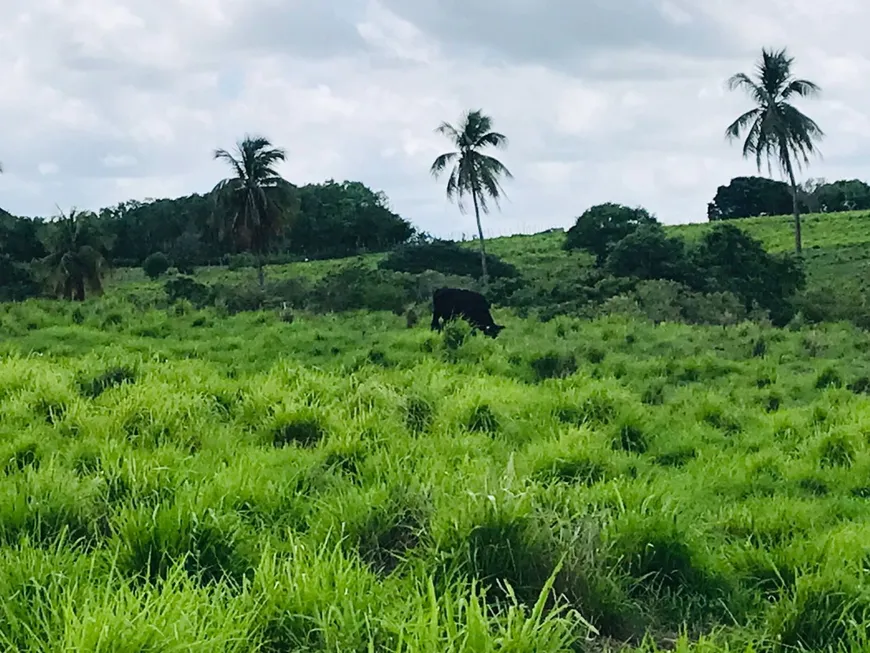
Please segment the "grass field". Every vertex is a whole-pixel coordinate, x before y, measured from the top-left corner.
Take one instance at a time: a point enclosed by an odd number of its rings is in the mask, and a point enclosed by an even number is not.
[[[0,306],[0,651],[232,651],[429,652],[678,651],[870,650],[864,614],[870,605],[870,368],[870,334],[842,324],[782,331],[748,323],[731,327],[695,327],[610,318],[589,321],[559,317],[544,324],[496,310],[496,321],[508,327],[497,340],[470,336],[461,323],[439,336],[389,313],[298,314],[291,324],[270,310],[230,316],[185,305],[141,309],[129,299],[157,296],[161,282],[146,281],[138,269],[116,272],[105,297],[78,305],[38,300]],[[865,276],[870,220],[855,213],[805,217],[805,240],[812,284],[841,283]],[[565,264],[559,232],[493,240],[489,250],[526,269]],[[792,247],[788,217],[740,221],[772,250]],[[321,261],[268,268],[267,276],[321,275],[337,264]],[[208,269],[196,274],[207,281],[253,279],[253,270]],[[672,227],[691,239],[708,226]]]
[[[870,213],[861,211],[802,215],[804,254],[810,286],[841,285],[844,279],[850,282],[870,280]],[[556,230],[537,234],[495,238],[487,241],[487,251],[517,266],[521,272],[538,271],[579,263],[591,265],[592,257],[581,253],[568,254],[561,249],[565,231]],[[794,245],[792,220],[791,216],[771,216],[730,221],[760,240],[770,252],[792,252]],[[267,278],[275,279],[298,276],[316,279],[350,261],[361,260],[374,268],[385,254],[372,254],[352,259],[318,260],[266,267]],[[140,268],[116,270],[109,282],[110,291],[120,289],[138,294],[159,288],[161,283],[149,282]],[[231,271],[224,266],[198,269],[197,276],[200,281],[234,283],[256,279],[252,268]],[[694,241],[712,227],[711,223],[668,226],[669,233]],[[476,242],[466,241],[463,246],[475,248]]]
[[[870,588],[864,582],[870,536],[870,398],[870,336],[843,326],[791,332],[744,325],[726,329],[558,318],[544,325],[497,315],[509,327],[498,340],[472,338],[458,325],[441,338],[388,313],[298,318],[290,325],[268,312],[218,318],[212,311],[136,310],[115,297],[79,307],[42,301],[0,307],[0,424],[4,473],[0,486],[0,644],[11,651],[600,651],[623,644],[642,650],[756,650],[795,645],[867,650],[860,612],[870,606]]]

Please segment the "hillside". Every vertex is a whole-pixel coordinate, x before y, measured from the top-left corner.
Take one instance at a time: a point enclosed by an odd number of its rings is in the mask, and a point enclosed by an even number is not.
[[[870,213],[863,211],[803,215],[802,220],[805,258],[810,285],[833,283],[837,278],[870,279]],[[487,241],[487,251],[517,266],[521,271],[557,267],[573,260],[588,265],[589,259],[581,254],[568,254],[561,249],[565,231],[552,230],[537,234],[494,238]],[[793,252],[793,218],[789,216],[770,216],[729,221],[763,243],[766,250],[773,252]],[[383,253],[349,258],[309,261],[267,267],[267,274],[274,278],[284,278],[299,275],[310,278],[318,278],[351,261],[362,261],[372,268],[384,257]],[[232,271],[224,267],[200,268],[196,276],[205,281],[239,282],[250,277],[251,271],[247,269]],[[667,226],[667,231],[691,241],[697,239],[715,223]],[[117,270],[111,285],[116,288],[130,283],[151,285],[138,268]],[[476,248],[474,241],[466,241],[462,246]]]

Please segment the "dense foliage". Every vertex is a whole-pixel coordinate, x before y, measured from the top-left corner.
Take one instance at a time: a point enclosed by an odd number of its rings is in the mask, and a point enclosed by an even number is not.
[[[468,249],[453,242],[441,240],[434,240],[430,242],[405,244],[394,250],[378,265],[383,269],[412,273],[420,273],[431,270],[447,274],[480,278],[482,274],[479,256]],[[491,254],[486,254],[488,274],[492,279],[517,277],[519,273],[516,267]]]
[[[564,245],[565,250],[583,249],[594,255],[599,265],[603,264],[612,248],[623,238],[627,236],[641,225],[655,223],[656,219],[645,209],[641,207],[634,208],[611,202],[591,206],[577,218],[574,225],[568,230]]]
[[[767,215],[783,215],[792,211],[792,200],[791,191],[786,183],[760,176],[740,176],[732,179],[728,185],[718,187],[714,200],[708,204],[708,218],[712,221]],[[860,180],[840,180],[829,183],[822,179],[810,180],[798,188],[799,210],[812,213],[870,209],[870,185]]]
[[[377,193],[358,182],[330,182],[299,186],[300,209],[295,221],[273,240],[271,260],[285,261],[303,257],[316,258],[350,255],[367,251],[384,251],[409,240],[416,232],[409,222],[392,212],[383,193]],[[114,267],[140,266],[148,256],[158,251],[166,252],[172,263],[189,271],[195,266],[220,264],[238,249],[233,243],[223,238],[214,226],[216,207],[212,194],[194,194],[179,198],[124,202],[97,212],[97,223],[109,242],[106,254]],[[16,217],[0,213],[0,251],[22,264],[47,255],[39,234],[47,229],[48,221],[43,219]]]

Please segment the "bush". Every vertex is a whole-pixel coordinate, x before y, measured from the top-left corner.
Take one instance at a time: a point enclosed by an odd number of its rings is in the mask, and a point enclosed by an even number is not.
[[[233,315],[242,312],[263,310],[266,303],[266,292],[256,284],[239,284],[237,285],[222,285],[216,286],[216,305],[228,314]]]
[[[771,320],[778,326],[784,325],[793,317],[795,310],[791,300],[797,291],[804,287],[806,280],[805,273],[799,260],[788,255],[774,256],[765,251],[760,241],[750,236],[742,230],[730,224],[719,223],[702,237],[702,241],[693,253],[694,267],[697,276],[687,282],[695,289],[710,292],[731,292],[742,300],[747,311],[752,310],[755,305],[770,312]]]
[[[0,255],[0,301],[22,301],[28,298],[39,296],[40,288],[31,270],[30,266],[13,261],[8,255]]]
[[[243,253],[239,254],[231,255],[225,257],[229,271],[236,271],[247,268],[251,268],[256,266],[256,259],[251,253]]]
[[[615,244],[606,259],[605,270],[615,276],[634,277],[645,280],[656,279],[666,279],[680,282],[687,276],[689,263],[683,239],[667,236],[662,226],[655,222],[642,225]]]
[[[323,277],[314,287],[312,301],[317,310],[325,312],[354,310],[391,311],[399,315],[404,314],[406,305],[413,302],[413,293],[409,287],[414,280],[410,277],[385,270],[373,270],[361,263],[353,263]]]
[[[148,256],[144,261],[142,265],[142,268],[147,276],[152,279],[156,279],[167,271],[170,266],[170,262],[167,256],[162,252],[158,251]]]
[[[805,291],[796,297],[794,301],[795,309],[800,312],[808,323],[848,321],[863,329],[870,329],[870,302],[864,291],[856,284],[844,278],[835,284],[825,284]]]
[[[602,266],[610,252],[619,241],[635,231],[638,227],[657,223],[655,217],[642,207],[633,208],[615,203],[606,203],[593,206],[585,211],[568,231],[563,246],[564,250],[584,249],[595,256],[597,265]]]
[[[481,278],[482,272],[479,253],[450,241],[436,240],[429,243],[403,245],[391,252],[389,256],[378,265],[380,269],[409,273],[420,273],[430,270],[452,275],[467,276],[477,279]],[[517,269],[512,265],[503,261],[494,255],[488,254],[486,258],[488,275],[492,278],[515,278],[519,276]]]
[[[180,276],[169,280],[165,283],[164,288],[170,303],[174,303],[180,300],[185,300],[190,302],[197,308],[202,308],[213,303],[215,298],[215,294],[214,289],[207,285],[197,282],[192,277]]]

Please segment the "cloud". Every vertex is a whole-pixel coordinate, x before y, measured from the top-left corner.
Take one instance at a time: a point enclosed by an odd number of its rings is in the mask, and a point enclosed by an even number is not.
[[[823,6],[803,0],[715,0],[633,0],[568,3],[545,0],[505,0],[496,11],[481,0],[335,0],[326,4],[297,0],[185,0],[168,4],[131,0],[10,0],[0,5],[0,49],[5,92],[0,96],[0,120],[5,127],[0,149],[0,206],[23,215],[51,215],[60,207],[98,208],[133,198],[174,196],[209,190],[229,170],[211,155],[216,147],[230,148],[246,133],[263,134],[289,153],[281,172],[295,183],[354,178],[388,194],[394,209],[427,231],[451,237],[474,232],[474,220],[446,200],[443,179],[432,179],[428,166],[451,143],[433,131],[442,120],[457,121],[468,108],[482,108],[511,140],[508,149],[497,154],[516,177],[504,183],[507,199],[483,221],[489,235],[569,225],[585,208],[602,200],[644,205],[667,223],[703,220],[716,187],[738,174],[755,174],[754,162],[742,160],[739,145],[726,143],[723,130],[751,101],[724,89],[724,80],[735,71],[751,72],[762,47],[788,46],[795,58],[795,73],[822,84],[822,98],[799,103],[828,134],[806,176],[870,178],[870,93],[862,88],[870,70],[870,48],[863,37],[870,6],[850,0]]]

